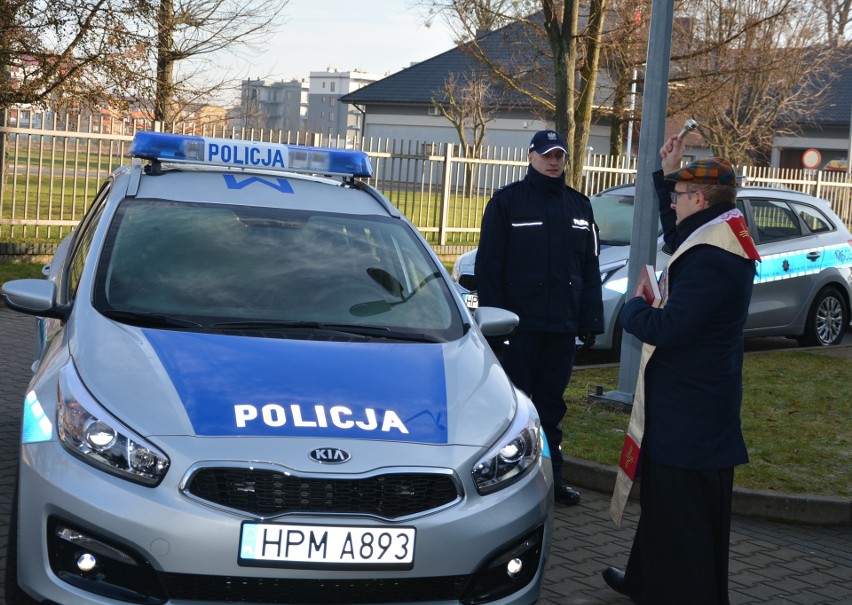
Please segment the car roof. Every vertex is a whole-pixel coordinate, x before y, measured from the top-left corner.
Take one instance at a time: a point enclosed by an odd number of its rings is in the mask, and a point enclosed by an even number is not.
[[[777,197],[780,196],[795,201],[806,201],[812,203],[817,203],[826,206],[830,209],[830,203],[827,199],[820,198],[798,191],[781,187],[753,186],[745,185],[738,188],[738,197],[744,197],[752,194]],[[630,183],[613,186],[603,190],[591,196],[592,198],[607,195],[635,195],[635,183]]]
[[[156,176],[146,175],[141,179],[135,195],[126,197],[161,199],[178,202],[197,202],[202,200],[206,203],[267,207],[284,207],[294,209],[313,209],[346,214],[356,214],[391,215],[389,209],[365,188],[348,186],[336,181],[323,181],[298,175],[273,175],[258,172],[237,174],[227,170],[199,170],[186,166],[165,170]]]
[[[366,153],[359,151],[321,148],[139,131],[134,137],[130,151],[134,164],[119,169],[114,173],[117,179],[127,176],[127,187],[123,197],[140,197],[181,202],[197,202],[307,209],[359,215],[380,215],[400,217],[399,211],[374,189],[355,178],[372,176],[372,168]]]

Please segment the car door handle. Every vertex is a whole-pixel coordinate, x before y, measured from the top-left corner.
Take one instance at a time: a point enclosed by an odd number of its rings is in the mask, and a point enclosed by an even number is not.
[[[815,261],[820,258],[821,254],[821,253],[817,251],[813,251],[813,252],[808,253],[806,257],[811,261]]]

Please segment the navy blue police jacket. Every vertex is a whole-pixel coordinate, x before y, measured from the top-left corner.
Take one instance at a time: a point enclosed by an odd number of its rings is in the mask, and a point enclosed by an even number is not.
[[[565,185],[563,177],[548,177],[529,166],[526,177],[497,191],[486,206],[482,221],[480,240],[475,263],[475,275],[480,306],[500,307],[516,313],[520,319],[518,331],[563,333],[574,335],[585,332],[598,334],[603,332],[603,310],[598,256],[599,250],[598,231],[588,197]]]
[[[712,245],[698,245],[682,254],[668,269],[668,298],[663,309],[652,308],[642,297],[631,298],[622,308],[621,323],[626,331],[656,348],[645,368],[645,431],[641,451],[657,462],[679,468],[699,470],[723,469],[748,462],[748,454],[742,433],[740,416],[742,396],[743,336],[755,273],[754,262]],[[666,243],[673,252],[698,227],[734,208],[734,204],[718,204],[690,216],[676,226],[669,195],[675,183],[665,181],[661,171],[654,173]]]

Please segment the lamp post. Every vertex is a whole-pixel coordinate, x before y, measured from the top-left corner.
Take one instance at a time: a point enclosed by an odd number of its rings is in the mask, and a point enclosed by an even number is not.
[[[852,182],[852,111],[850,114],[849,137],[849,143],[847,151],[847,178]],[[852,104],[850,104],[850,109],[852,109]]]
[[[658,204],[652,174],[659,164],[659,150],[664,140],[674,4],[674,0],[652,0],[642,113],[642,126],[640,131],[634,209],[634,219],[631,237],[631,252],[628,267],[628,284],[627,295],[629,296],[645,264],[655,264],[658,220]],[[605,393],[602,398],[617,403],[632,405],[637,381],[641,349],[641,343],[632,335],[624,333],[620,361],[618,390]]]
[[[632,155],[632,144],[634,124],[634,114],[636,97],[638,70],[634,67],[632,74],[632,80],[630,88],[629,100],[629,118],[627,126],[626,155],[629,159]]]

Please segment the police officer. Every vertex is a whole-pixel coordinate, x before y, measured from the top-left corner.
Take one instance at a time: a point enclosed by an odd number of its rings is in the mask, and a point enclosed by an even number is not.
[[[595,343],[595,335],[603,332],[603,308],[598,257],[599,251],[598,232],[588,198],[565,184],[564,173],[567,150],[566,138],[552,130],[543,130],[533,136],[528,152],[529,165],[526,177],[497,191],[487,205],[483,216],[475,272],[480,306],[501,307],[512,311],[520,317],[518,329],[497,353],[509,378],[531,398],[538,411],[551,453],[557,503],[568,505],[578,504],[581,497],[577,491],[563,484],[561,445],[562,437],[561,422],[566,411],[563,395],[573,368],[576,336],[589,348]]]

